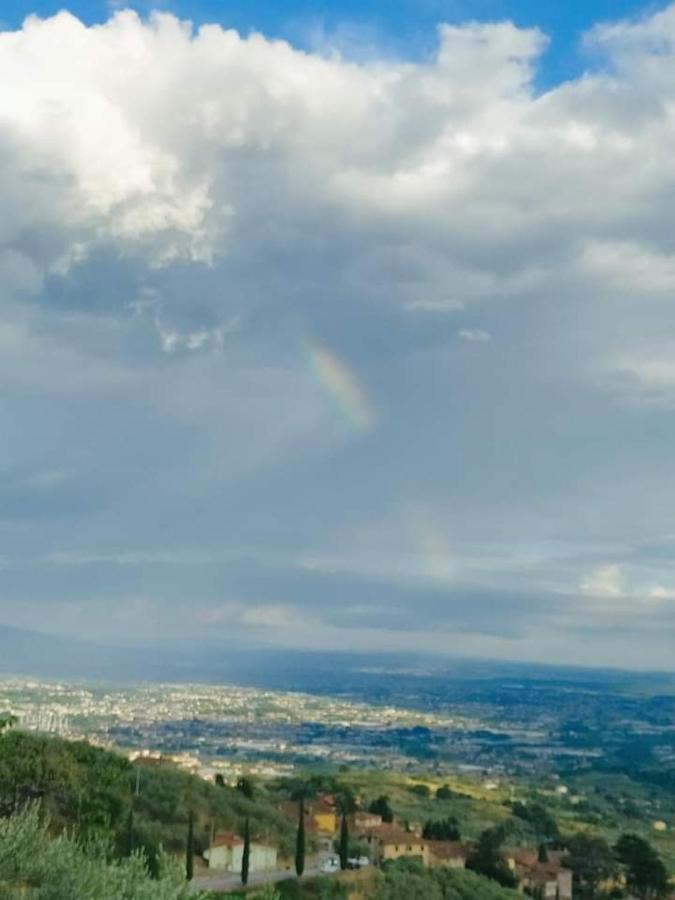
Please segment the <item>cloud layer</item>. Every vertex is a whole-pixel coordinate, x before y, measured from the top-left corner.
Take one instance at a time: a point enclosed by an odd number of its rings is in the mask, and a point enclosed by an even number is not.
[[[103,25],[88,27],[66,12],[0,35],[0,141],[0,377],[2,384],[0,467],[0,581],[5,621],[98,636],[213,634],[312,646],[408,647],[566,661],[669,665],[675,618],[673,437],[675,321],[675,6],[639,20],[598,26],[583,38],[594,66],[583,77],[538,94],[533,79],[547,36],[503,22],[439,27],[436,52],[426,60],[352,59],[208,26],[195,30],[171,16],[119,12]]]

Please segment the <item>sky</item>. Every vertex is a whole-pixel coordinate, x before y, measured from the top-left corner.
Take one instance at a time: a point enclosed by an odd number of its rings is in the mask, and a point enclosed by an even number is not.
[[[0,623],[113,643],[194,640],[227,645],[362,651],[411,651],[547,662],[672,669],[675,632],[675,237],[675,5],[472,2],[310,3],[165,2],[160,10],[75,2],[69,8],[3,3],[0,42],[0,532]]]

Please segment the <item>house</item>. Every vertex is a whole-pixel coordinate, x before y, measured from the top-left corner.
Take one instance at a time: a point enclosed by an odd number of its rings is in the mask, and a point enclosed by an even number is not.
[[[365,811],[359,811],[350,816],[350,827],[354,833],[368,830],[381,826],[383,822],[381,815]]]
[[[429,840],[427,842],[429,850],[429,866],[434,867],[459,868],[465,868],[467,859],[469,854],[469,847],[465,844],[461,842]]]
[[[370,860],[376,864],[405,857],[419,857],[425,866],[429,866],[430,856],[428,841],[393,824],[383,824],[367,830],[358,835],[359,839],[368,846]]]
[[[321,800],[317,800],[304,803],[304,816],[306,833],[317,835],[321,837],[332,837],[336,834],[338,826],[338,817],[336,811],[333,807]],[[297,823],[299,812],[299,802],[288,802],[283,805],[283,811],[286,817]]]
[[[213,838],[209,847],[204,853],[204,857],[208,862],[209,868],[229,872],[241,872],[244,843],[243,839],[230,832],[218,832]],[[251,841],[250,845],[249,866],[249,873],[270,871],[277,868],[277,848],[257,841]]]
[[[305,806],[305,814],[309,816],[314,829],[321,834],[328,835],[333,835],[337,832],[338,821],[335,808],[324,800],[319,799]]]
[[[572,872],[563,866],[562,862],[564,854],[558,851],[548,851],[546,862],[540,862],[536,850],[520,848],[506,850],[504,854],[509,867],[517,877],[520,891],[527,889],[546,900],[573,900]]]

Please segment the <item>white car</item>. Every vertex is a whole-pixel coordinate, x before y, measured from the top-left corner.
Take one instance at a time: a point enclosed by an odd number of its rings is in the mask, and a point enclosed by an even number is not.
[[[332,874],[339,871],[340,867],[339,858],[335,856],[331,856],[324,861],[321,866],[321,872],[325,874]]]

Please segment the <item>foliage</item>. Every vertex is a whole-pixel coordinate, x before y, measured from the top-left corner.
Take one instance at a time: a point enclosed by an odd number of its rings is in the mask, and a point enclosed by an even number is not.
[[[647,841],[637,835],[627,834],[621,836],[616,845],[615,850],[617,857],[625,868],[626,882],[630,891],[638,897],[647,900],[668,896],[669,890],[669,880],[667,870],[657,853]]]
[[[514,816],[530,824],[537,838],[551,844],[557,844],[560,839],[558,827],[555,820],[549,812],[540,804],[535,803],[525,804],[517,801],[512,807],[512,812]]]
[[[519,894],[473,872],[440,868],[432,870],[425,869],[420,862],[411,860],[400,860],[386,864],[383,871],[383,878],[375,896],[375,900],[518,900]]]
[[[132,764],[125,757],[87,744],[13,730],[3,733],[0,742],[0,815],[10,815],[28,802],[40,800],[54,829],[71,828],[84,840],[99,838],[112,839],[119,856],[129,856],[130,847],[143,849],[153,871],[157,870],[159,847],[164,846],[168,851],[184,854],[188,811],[194,810],[193,836],[195,853],[202,853],[207,846],[212,827],[236,831],[245,818],[249,816],[252,836],[274,834],[283,852],[293,853],[293,827],[261,789],[253,801],[235,789],[224,784],[220,787],[163,764]]]
[[[412,785],[409,789],[411,793],[424,798],[428,798],[431,793],[429,788],[426,784],[419,783]]]
[[[503,831],[497,827],[486,830],[481,834],[475,847],[467,860],[467,868],[495,881],[506,887],[516,887],[516,879],[501,855],[500,849],[503,839]]]
[[[49,834],[47,819],[42,820],[37,804],[32,804],[0,822],[0,896],[7,900],[21,897],[25,900],[147,900],[185,900],[202,896],[189,890],[180,868],[164,854],[160,854],[158,879],[151,879],[143,854],[137,851],[128,858],[113,861],[110,848],[104,841],[92,839],[83,845],[65,834],[52,838]]]
[[[594,897],[601,882],[611,877],[616,873],[617,867],[612,851],[607,842],[601,837],[586,832],[582,832],[568,840],[568,854],[566,858],[566,864],[572,870],[575,883],[582,893],[589,897]]]
[[[299,817],[296,841],[295,864],[296,876],[301,877],[304,871],[305,863],[305,834],[304,811],[304,800],[301,799],[299,805]]]
[[[369,805],[369,812],[380,815],[384,823],[393,823],[394,815],[389,802],[389,798],[385,795],[381,795]]]
[[[236,783],[236,790],[240,792],[245,797],[250,800],[254,799],[255,789],[254,785],[251,779],[245,776],[241,776]]]
[[[250,860],[250,825],[248,817],[245,822],[244,833],[244,843],[242,856],[241,879],[243,885],[246,886],[248,884]]]
[[[439,800],[450,800],[454,799],[463,796],[457,792],[453,790],[446,784],[437,789],[435,796]]]
[[[192,809],[189,813],[187,832],[186,845],[186,865],[185,872],[187,881],[191,881],[193,879],[194,871],[194,819]]]
[[[458,822],[453,816],[442,820],[430,820],[425,823],[423,827],[422,836],[428,840],[453,841],[461,841],[461,835]]]
[[[341,870],[346,870],[348,866],[349,850],[349,833],[346,815],[342,815],[339,845],[339,857]]]

